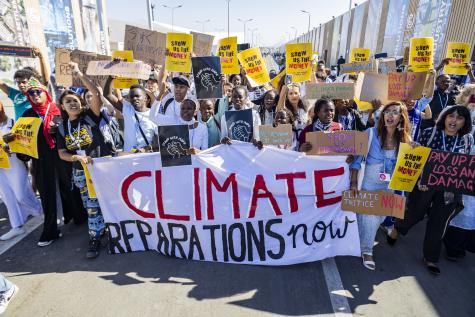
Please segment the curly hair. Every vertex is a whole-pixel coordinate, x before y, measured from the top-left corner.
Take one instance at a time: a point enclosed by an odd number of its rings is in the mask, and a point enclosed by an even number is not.
[[[466,85],[457,96],[456,99],[456,104],[459,105],[467,106],[465,99],[465,98],[470,96],[471,95],[475,95],[475,84],[469,84],[471,85]]]

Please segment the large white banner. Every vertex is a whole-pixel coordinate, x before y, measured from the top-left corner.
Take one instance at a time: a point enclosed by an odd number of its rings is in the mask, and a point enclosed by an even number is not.
[[[233,145],[219,145],[192,157],[192,166],[162,167],[159,153],[138,154],[114,158],[95,159],[90,171],[110,235],[110,249],[113,254],[145,250],[155,250],[163,254],[188,259],[223,262],[268,265],[284,265],[314,261],[339,255],[360,255],[359,239],[355,213],[341,211],[340,207],[342,192],[349,188],[349,170],[344,157],[325,157],[307,156],[301,153],[268,147],[260,151],[250,144],[233,141]]]

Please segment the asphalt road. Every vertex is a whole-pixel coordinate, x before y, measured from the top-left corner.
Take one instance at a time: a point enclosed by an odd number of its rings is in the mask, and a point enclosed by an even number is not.
[[[321,316],[329,315],[352,316],[475,316],[475,255],[469,254],[462,262],[454,263],[442,259],[440,263],[442,274],[438,277],[431,276],[421,264],[421,246],[424,223],[391,248],[387,245],[382,234],[378,234],[378,244],[375,248],[376,272],[370,272],[363,267],[358,257],[341,257],[336,259],[336,267],[333,260],[281,267],[269,267],[212,263],[182,260],[163,256],[155,252],[140,252],[122,255],[110,255],[103,251],[97,260],[86,260],[84,256],[87,246],[87,227],[70,224],[62,228],[64,236],[47,248],[38,248],[36,244],[41,226],[5,251],[8,243],[0,241],[0,271],[20,287],[20,291],[9,306],[5,316]],[[0,234],[9,229],[5,208],[0,206]],[[40,219],[32,219],[29,224],[38,223]]]

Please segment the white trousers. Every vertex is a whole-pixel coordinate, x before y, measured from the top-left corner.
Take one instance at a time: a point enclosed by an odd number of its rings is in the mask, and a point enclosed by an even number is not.
[[[24,225],[29,215],[37,216],[42,214],[42,208],[40,203],[33,192],[28,176],[28,172],[23,162],[18,159],[14,153],[10,157],[10,169],[0,169],[0,195],[7,208],[10,221],[12,228],[16,228]]]

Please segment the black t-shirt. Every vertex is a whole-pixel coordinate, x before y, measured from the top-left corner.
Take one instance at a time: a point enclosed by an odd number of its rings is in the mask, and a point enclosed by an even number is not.
[[[451,136],[447,135],[441,130],[435,127],[425,129],[419,139],[420,144],[424,146],[428,147],[432,149],[457,153],[465,153],[466,148],[465,143],[465,137],[458,135]],[[434,136],[429,144],[428,144],[434,129],[436,129]],[[470,144],[467,144],[467,150],[470,154]]]
[[[455,105],[455,96],[453,93],[449,93],[441,92],[440,90],[436,89],[434,92],[431,102],[429,104],[432,114],[432,119],[423,119],[421,123],[421,130],[434,126],[437,119],[442,110],[449,106]]]
[[[57,144],[58,150],[62,149],[66,149],[69,154],[79,154],[78,151],[85,151],[85,154],[93,158],[107,156],[114,154],[113,143],[109,128],[106,122],[102,118],[101,116],[96,116],[89,108],[80,118],[70,121],[64,121],[58,131],[64,131],[64,136],[61,132],[57,133]],[[78,169],[82,169],[80,162],[73,162],[73,168]]]

